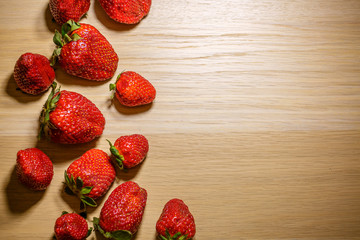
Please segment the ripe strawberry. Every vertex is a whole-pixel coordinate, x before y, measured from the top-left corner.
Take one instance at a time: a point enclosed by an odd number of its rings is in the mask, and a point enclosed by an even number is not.
[[[28,149],[18,151],[17,155],[16,166],[16,170],[17,176],[20,182],[27,187],[33,190],[45,190],[50,184],[52,180],[53,176],[53,165],[51,161],[47,155],[38,148],[26,148]]]
[[[138,106],[151,103],[155,98],[156,94],[156,90],[152,84],[142,76],[135,72],[129,71],[121,72],[117,78],[117,79],[115,84],[110,84],[110,90],[115,90],[115,95],[121,104],[130,107]]]
[[[50,66],[50,62],[44,55],[30,53],[26,53],[21,55],[17,61],[14,68],[14,79],[18,86],[23,92],[34,95],[37,95],[47,90],[54,81],[55,77],[54,69]]]
[[[88,225],[86,221],[83,217],[76,213],[68,213],[64,211],[60,217],[56,220],[54,228],[55,236],[57,240],[81,240],[85,239],[91,234],[92,228],[88,229]]]
[[[115,156],[117,164],[121,169],[126,168],[130,168],[134,167],[142,162],[145,158],[149,149],[148,141],[143,135],[137,134],[122,136],[115,141],[114,145],[107,139],[110,145],[110,149],[111,153]]]
[[[56,31],[53,39],[58,48],[54,50],[52,61],[53,66],[57,60],[62,68],[69,74],[75,76],[90,80],[99,81],[103,81],[112,78],[117,68],[118,61],[118,57],[112,46],[107,40],[96,28],[91,25],[82,23],[80,24],[71,20],[62,25],[61,34],[57,31]]]
[[[88,99],[79,93],[56,89],[56,82],[52,86],[52,90],[43,108],[40,119],[40,127],[39,138],[43,135],[47,136],[54,142],[64,144],[70,144],[85,143],[91,141],[102,134],[105,126],[105,119],[100,110]]]
[[[94,207],[98,206],[95,201],[104,195],[108,190],[115,179],[116,173],[114,166],[113,166],[109,155],[103,151],[98,149],[91,149],[86,152],[78,159],[71,163],[65,172],[65,183],[67,187],[66,191],[77,195],[80,199],[84,206],[88,205]]]
[[[128,24],[135,24],[139,22],[147,15],[150,10],[151,4],[151,0],[99,0],[101,5],[109,17],[118,22]]]
[[[97,230],[107,238],[127,240],[131,239],[132,237],[137,231],[142,219],[147,198],[147,192],[136,183],[132,181],[128,181],[121,184],[116,188],[112,192],[102,207],[100,214],[100,218],[94,218],[93,221],[95,230]]]
[[[73,20],[77,22],[81,19],[82,16],[86,14],[86,13],[89,9],[90,5],[90,0],[50,0],[49,5],[50,11],[53,17],[57,23],[61,25],[68,21],[69,20]]]
[[[158,236],[161,240],[188,240],[193,238],[195,234],[196,230],[195,223],[194,219],[187,206],[182,200],[178,199],[172,199],[166,203],[162,212],[156,224],[156,229]]]

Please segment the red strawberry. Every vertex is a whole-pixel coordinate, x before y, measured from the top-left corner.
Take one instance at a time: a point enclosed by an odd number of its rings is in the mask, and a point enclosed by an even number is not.
[[[39,137],[46,134],[53,142],[65,144],[70,144],[85,143],[91,141],[102,134],[105,126],[105,119],[100,110],[88,99],[79,93],[56,89],[56,82],[52,86],[52,90],[43,108],[40,119],[40,130]]]
[[[60,65],[68,74],[90,80],[99,81],[103,81],[112,78],[117,68],[118,61],[118,57],[112,46],[102,34],[94,27],[88,24],[80,24],[70,20],[62,26],[61,34],[57,31],[56,31],[53,39],[58,48],[54,50],[52,64],[55,64],[56,58]]]
[[[94,228],[104,235],[107,238],[127,240],[131,239],[132,237],[137,231],[142,219],[147,198],[147,192],[136,183],[131,181],[123,183],[113,190],[101,209],[100,218],[94,218],[93,222],[94,224]]]
[[[76,213],[71,213],[63,212],[61,216],[56,220],[54,228],[55,236],[57,240],[81,240],[85,239],[91,234],[92,228],[88,229],[88,225],[86,221],[83,217]]]
[[[38,148],[26,148],[28,149],[18,151],[17,156],[16,166],[16,170],[17,176],[20,182],[27,187],[33,190],[45,190],[50,184],[52,180],[53,176],[53,165],[51,161],[47,155]]]
[[[162,212],[156,224],[156,229],[158,236],[161,240],[188,240],[193,238],[195,234],[196,230],[195,223],[194,219],[187,206],[182,200],[178,199],[172,199],[166,203]]]
[[[117,162],[120,169],[126,168],[130,168],[134,167],[142,162],[145,158],[149,149],[148,141],[143,135],[137,134],[122,136],[117,139],[113,146],[109,140],[108,141],[110,145],[110,149],[111,153],[115,156]]]
[[[130,71],[125,71],[118,76],[115,84],[110,84],[110,90],[115,90],[115,95],[121,104],[130,107],[138,106],[151,103],[155,98],[156,94],[156,90],[152,84],[146,79],[137,73]]]
[[[80,158],[71,163],[67,170],[65,172],[65,183],[67,186],[67,191],[69,194],[69,191],[77,195],[80,199],[83,204],[91,206],[96,208],[97,205],[95,201],[104,195],[108,190],[115,179],[116,173],[114,166],[113,166],[109,155],[103,151],[98,149],[91,149],[83,154]]]
[[[151,0],[99,0],[101,5],[109,17],[118,22],[128,24],[135,24],[139,22],[147,15],[150,10],[151,4]]]
[[[14,72],[14,79],[18,86],[23,92],[34,95],[37,95],[47,90],[54,81],[55,77],[54,69],[50,66],[50,62],[45,56],[38,54],[29,53],[25,53],[18,59],[15,65]]]
[[[61,25],[68,21],[69,20],[79,21],[83,15],[85,15],[88,10],[89,10],[90,4],[90,0],[50,0],[49,5],[50,11],[56,22]]]

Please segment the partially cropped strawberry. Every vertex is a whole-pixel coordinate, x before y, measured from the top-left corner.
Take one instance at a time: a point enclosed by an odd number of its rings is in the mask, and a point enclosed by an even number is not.
[[[128,181],[123,183],[113,190],[101,209],[100,218],[94,218],[93,221],[95,230],[97,230],[107,238],[126,240],[130,240],[137,231],[141,223],[147,199],[147,192],[136,183],[132,181]]]
[[[16,166],[16,170],[17,176],[20,182],[24,185],[30,189],[35,190],[45,190],[50,184],[52,180],[54,172],[53,171],[53,164],[49,158],[44,152],[37,148],[26,148],[28,149],[18,151],[17,155]]]
[[[40,128],[39,137],[45,135],[50,138],[54,142],[64,144],[70,144],[85,143],[91,141],[102,134],[105,126],[105,119],[101,111],[97,108],[95,104],[81,94],[74,92],[62,90],[56,88],[56,82],[52,86],[52,90],[43,108],[40,118]]]
[[[130,24],[135,24],[139,22],[149,13],[151,5],[151,0],[99,0],[101,5],[109,17],[114,20],[121,23]]]
[[[145,159],[149,149],[148,141],[143,135],[139,134],[134,134],[132,135],[128,135],[119,137],[115,142],[113,146],[109,139],[108,141],[110,145],[110,149],[111,153],[115,156],[116,161],[120,169],[126,168],[130,168],[134,167],[139,164]]]
[[[156,94],[156,90],[152,84],[146,79],[139,74],[135,72],[131,71],[126,71],[121,73],[120,73],[117,79],[115,84],[110,84],[110,90],[115,90],[115,95],[121,104],[129,107],[133,107],[148,104],[152,102],[155,98]]]
[[[84,206],[88,205],[93,207],[97,206],[96,200],[103,196],[108,190],[114,181],[115,180],[116,172],[109,155],[103,151],[98,149],[91,149],[86,152],[78,159],[71,163],[65,172],[65,177],[66,191],[77,195],[80,199]]]
[[[37,95],[47,90],[54,81],[55,77],[55,73],[53,68],[52,68],[48,59],[44,56],[39,54],[29,53],[25,53],[20,56],[15,65],[14,70],[14,79],[18,86],[23,92],[34,95]]]
[[[55,236],[57,240],[83,240],[85,239],[91,234],[92,228],[88,229],[88,225],[86,221],[83,217],[76,213],[71,213],[63,212],[61,216],[58,218],[56,220],[54,228]]]
[[[156,229],[158,236],[161,240],[189,240],[193,238],[196,232],[196,228],[194,218],[190,212],[188,206],[180,199],[172,199],[165,204],[163,211],[160,216],[156,224]]]
[[[117,68],[118,61],[118,57],[111,44],[107,40],[94,26],[83,23],[78,23],[71,20],[62,25],[61,33],[56,31],[53,39],[55,44],[58,46],[54,51],[52,59],[52,64],[53,66],[57,59],[59,64],[68,74],[90,80],[99,81],[103,81],[112,78]]]
[[[50,12],[57,23],[61,25],[68,21],[69,20],[73,20],[77,22],[81,19],[82,16],[86,14],[86,13],[89,9],[90,5],[90,0],[50,0],[49,3]]]

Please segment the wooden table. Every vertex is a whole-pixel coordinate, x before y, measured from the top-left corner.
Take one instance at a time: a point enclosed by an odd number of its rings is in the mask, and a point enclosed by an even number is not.
[[[91,148],[99,148],[109,153],[107,139],[113,140],[122,135],[141,133],[148,138],[150,145],[148,157],[142,165],[125,173],[120,172],[111,190],[124,181],[135,181],[148,190],[148,200],[141,227],[134,239],[141,240],[155,239],[155,225],[165,203],[172,198],[181,198],[186,202],[195,218],[197,226],[196,239],[360,239],[360,0],[268,0],[184,1],[154,0],[149,16],[136,26],[125,26],[109,19],[97,1],[92,1],[88,16],[82,22],[94,25],[110,41],[120,58],[116,75],[125,69],[139,72],[151,81],[158,91],[153,105],[130,109],[115,103],[110,106],[108,85],[116,79],[98,83],[69,76],[62,69],[56,68],[56,81],[65,89],[79,92],[93,101],[102,110],[107,122],[103,135],[97,140],[87,144],[68,146],[55,144],[45,140],[37,141],[38,119],[41,108],[48,95],[32,96],[18,92],[12,75],[14,65],[19,56],[27,51],[51,56],[54,47],[52,39],[54,31],[60,27],[52,23],[47,0],[18,0],[0,2],[0,67],[1,87],[0,102],[1,156],[0,239],[52,239],[55,220],[63,210],[78,211],[78,203],[76,199],[63,193],[63,173],[69,164]],[[55,175],[50,186],[45,192],[31,192],[18,183],[14,171],[17,150],[38,146],[53,160]],[[99,208],[89,210],[89,219],[98,215],[109,192],[99,203]],[[89,239],[104,239],[94,232]]]

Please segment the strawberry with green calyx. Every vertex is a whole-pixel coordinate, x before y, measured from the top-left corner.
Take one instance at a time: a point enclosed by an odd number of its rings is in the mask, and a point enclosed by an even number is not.
[[[105,119],[100,110],[96,106],[95,104],[81,94],[64,90],[60,91],[60,89],[56,88],[57,84],[55,82],[52,86],[52,90],[47,100],[44,105],[40,118],[40,124],[39,139],[44,135],[51,139],[54,142],[64,144],[76,144],[89,142],[102,135],[105,125]]]
[[[191,240],[194,236],[196,232],[196,228],[194,218],[189,209],[187,205],[180,199],[175,198],[170,200],[166,203],[160,216],[156,224],[156,231],[159,239],[164,240]]]
[[[86,152],[78,159],[71,163],[65,172],[64,176],[66,185],[65,190],[68,193],[76,195],[80,199],[82,208],[87,206],[96,207],[97,205],[96,200],[103,196],[108,190],[114,181],[115,180],[116,172],[109,155],[103,151],[98,149],[91,149]]]
[[[146,204],[147,198],[147,192],[136,183],[132,181],[128,181],[121,184],[114,189],[102,207],[99,218],[93,218],[94,229],[100,232],[104,237],[119,240],[130,240],[137,231],[140,225]]]
[[[61,32],[56,31],[53,40],[57,47],[53,52],[52,61],[53,66],[57,60],[59,64],[68,74],[86,79],[96,81],[104,81],[112,78],[115,73],[119,59],[111,44],[107,40],[94,26],[83,23],[78,23],[72,20],[70,20],[62,25]]]
[[[121,136],[115,141],[114,145],[108,140],[110,146],[110,150],[112,154],[115,158],[116,162],[120,169],[128,169],[136,166],[142,162],[146,158],[149,148],[148,140],[143,135],[139,134],[133,134],[131,135]]]
[[[87,238],[91,233],[92,232],[92,228],[88,229],[88,225],[86,221],[83,217],[76,213],[69,213],[65,211],[64,211],[60,217],[56,219],[54,229],[55,234],[55,238],[58,240],[83,240]]]
[[[156,90],[152,84],[146,79],[138,73],[131,71],[124,71],[119,74],[116,80],[115,84],[110,84],[109,89],[111,91],[115,91],[115,96],[122,105],[129,107],[134,107],[144,105],[153,102],[156,96]]]

